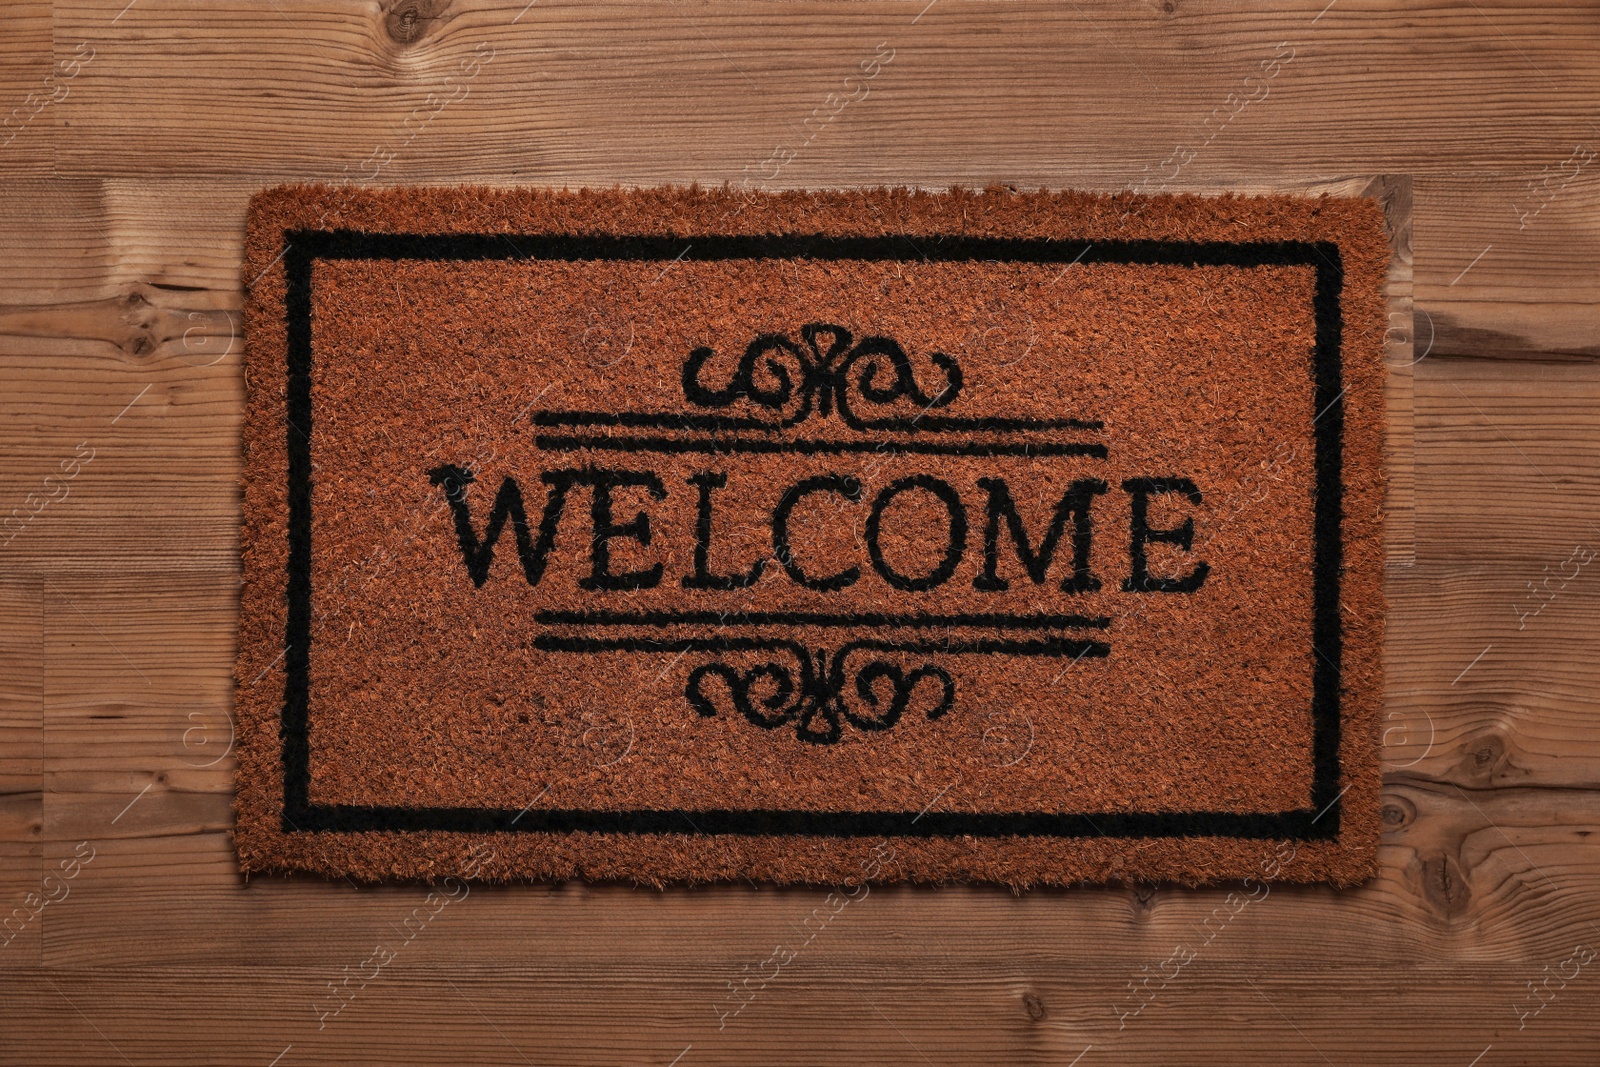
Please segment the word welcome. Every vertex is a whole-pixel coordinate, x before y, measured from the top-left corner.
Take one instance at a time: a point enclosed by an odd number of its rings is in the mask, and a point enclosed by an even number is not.
[[[1009,590],[1012,579],[1001,574],[1001,560],[1008,549],[1022,567],[1007,570],[1040,586],[1047,582],[1070,525],[1071,563],[1056,585],[1064,593],[1088,593],[1102,588],[1091,567],[1094,498],[1109,491],[1105,482],[1093,478],[1074,480],[1055,504],[1049,522],[1029,532],[1006,478],[981,476],[975,480],[985,499],[969,502],[950,482],[928,473],[893,480],[870,495],[858,475],[842,473],[814,475],[790,484],[760,522],[771,531],[772,554],[720,572],[711,570],[717,496],[729,483],[727,472],[704,469],[685,479],[696,494],[696,522],[691,532],[692,552],[668,552],[668,559],[690,559],[690,572],[678,577],[683,589],[747,590],[763,578],[773,560],[794,584],[829,593],[853,586],[870,573],[897,591],[926,592],[953,580],[967,554],[974,512],[980,515],[981,560],[969,582],[977,592]],[[613,566],[612,542],[629,541],[649,549],[659,528],[643,506],[624,521],[618,521],[619,494],[632,493],[660,503],[669,497],[665,481],[652,471],[599,468],[545,469],[538,478],[547,490],[537,529],[531,523],[521,482],[511,476],[503,477],[480,533],[465,492],[477,476],[467,467],[444,465],[427,472],[431,482],[442,489],[453,514],[455,535],[465,568],[477,588],[487,583],[499,540],[509,520],[524,579],[536,588],[545,576],[568,500],[580,488],[589,493],[588,531],[577,541],[587,549],[588,569],[576,584],[588,591],[625,591],[655,588],[667,579],[664,561],[620,571]],[[1193,592],[1205,582],[1211,567],[1202,559],[1180,576],[1158,577],[1151,573],[1147,546],[1160,543],[1190,552],[1196,532],[1192,515],[1173,528],[1153,528],[1148,520],[1152,498],[1173,494],[1197,506],[1204,502],[1200,489],[1187,477],[1127,479],[1120,486],[1130,499],[1127,592]],[[800,556],[791,544],[790,527],[794,512],[811,498],[831,498],[865,511],[864,558],[827,573]],[[945,513],[941,531],[933,534],[922,521],[898,531],[917,542],[934,535],[941,560],[927,573],[907,574],[889,561],[882,549],[893,503],[911,495],[923,497]],[[753,493],[743,488],[721,494],[747,503]]]

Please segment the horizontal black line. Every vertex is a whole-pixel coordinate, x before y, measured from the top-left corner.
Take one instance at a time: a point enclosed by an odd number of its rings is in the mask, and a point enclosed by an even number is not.
[[[288,230],[285,243],[303,250],[310,259],[521,260],[705,260],[806,258],[824,260],[898,261],[994,261],[1051,263],[1253,267],[1258,266],[1321,265],[1336,246],[1330,242],[1193,242],[1154,240],[1117,240],[1099,241],[982,237],[947,234],[918,235],[915,241],[899,235],[702,235],[696,236],[449,233],[372,233],[348,230]]]
[[[839,454],[852,453],[915,454],[955,456],[1084,456],[1105,459],[1108,451],[1104,445],[1084,442],[990,443],[953,443],[910,441],[831,441],[808,439],[787,441],[714,439],[700,441],[653,437],[617,436],[569,436],[535,435],[535,447],[550,451],[577,451],[589,449],[612,451],[676,453],[758,453]]]
[[[687,429],[709,431],[750,430],[758,431],[772,429],[772,424],[758,419],[731,416],[700,414],[576,411],[536,411],[531,413],[531,421],[535,426],[550,427],[591,426],[666,429]]]
[[[1335,838],[1338,834],[1310,808],[1272,813],[1207,812],[1029,812],[875,811],[829,812],[801,810],[616,810],[363,807],[344,805],[313,805],[285,812],[285,831],[444,831],[470,833],[517,832],[569,833],[576,832],[668,835],[785,835],[835,837],[918,837],[983,836],[1121,838],[1210,837],[1261,840],[1306,840]]]
[[[755,418],[703,414],[681,413],[573,411],[537,411],[530,414],[533,425],[543,427],[567,427],[588,426],[707,431],[711,432],[756,431],[778,432],[790,428]],[[1072,418],[1046,419],[998,417],[961,418],[922,415],[895,422],[894,429],[900,432],[928,431],[933,432],[1041,432],[1059,430],[1098,431],[1104,428],[1103,421]]]
[[[1096,431],[1104,429],[1103,420],[1068,418],[1048,419],[993,417],[958,418],[954,417],[921,415],[910,420],[918,428],[942,432],[949,431],[979,431],[1012,432],[1062,430],[1075,430]]]
[[[1075,615],[1037,614],[1015,615],[982,613],[945,615],[868,613],[852,615],[798,612],[775,612],[657,611],[633,613],[602,611],[541,611],[534,616],[537,622],[550,625],[657,626],[692,625],[756,626],[769,625],[835,627],[983,628],[1038,630],[1086,628],[1106,629],[1110,618]]]
[[[1104,658],[1110,655],[1110,646],[1104,642],[1055,637],[1030,640],[979,639],[907,641],[849,640],[843,648],[888,652],[908,652],[924,654],[966,654],[1007,655],[1054,658]],[[533,647],[542,651],[585,653],[612,651],[659,653],[760,651],[778,651],[801,648],[799,643],[789,639],[731,636],[664,638],[626,637],[622,638],[570,637],[542,634],[533,638]]]

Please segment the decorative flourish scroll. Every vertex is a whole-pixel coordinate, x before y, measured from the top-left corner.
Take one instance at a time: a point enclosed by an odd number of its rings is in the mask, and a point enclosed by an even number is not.
[[[835,411],[846,424],[855,429],[911,432],[919,429],[916,413],[903,417],[863,418],[852,406],[860,403],[886,409],[903,400],[915,405],[919,412],[947,406],[959,395],[964,380],[957,360],[939,351],[927,357],[943,378],[936,389],[924,389],[905,350],[892,338],[875,335],[855,339],[845,327],[826,323],[812,323],[801,326],[799,343],[782,333],[763,333],[749,343],[726,385],[708,386],[701,376],[716,352],[703,346],[691,351],[682,368],[682,385],[686,400],[700,407],[722,409],[744,400],[783,416],[778,422],[760,424],[767,429],[791,427],[815,415],[829,418]]]
[[[700,716],[716,717],[719,708],[708,689],[709,680],[716,679],[733,708],[753,724],[769,731],[792,725],[799,740],[824,746],[839,741],[845,723],[864,731],[890,730],[910,708],[913,699],[928,691],[925,681],[936,683],[937,700],[925,711],[927,720],[937,720],[953,707],[956,686],[945,669],[929,662],[908,671],[876,654],[886,649],[871,642],[849,642],[833,653],[792,642],[775,642],[770,652],[795,657],[797,669],[777,657],[745,667],[719,659],[696,666],[688,676],[684,695]],[[873,652],[872,657],[846,664],[851,654]]]

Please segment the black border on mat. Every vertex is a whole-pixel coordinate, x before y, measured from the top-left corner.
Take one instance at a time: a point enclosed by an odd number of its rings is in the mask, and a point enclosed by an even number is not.
[[[915,244],[903,237],[808,235],[770,236],[602,236],[473,234],[404,234],[292,230],[284,233],[287,337],[288,551],[285,702],[280,723],[284,777],[283,831],[600,832],[604,833],[931,837],[954,835],[1147,838],[1208,836],[1256,839],[1336,839],[1340,822],[1340,718],[1343,414],[1341,294],[1344,274],[1338,246],[1330,242],[1272,242],[1078,241],[921,235]],[[825,812],[801,810],[563,810],[317,805],[310,803],[309,680],[311,621],[312,272],[315,261],[365,259],[455,261],[535,259],[711,260],[797,257],[836,260],[1007,261],[1186,266],[1308,266],[1315,269],[1314,321],[1315,469],[1313,592],[1313,781],[1310,807],[1278,812]]]

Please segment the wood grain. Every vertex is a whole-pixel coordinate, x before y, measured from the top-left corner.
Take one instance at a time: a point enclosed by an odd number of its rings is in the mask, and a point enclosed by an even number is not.
[[[68,970],[31,975],[10,989],[13,1017],[24,1032],[49,1031],[30,1064],[117,1064],[302,1063],[436,1064],[441,1046],[452,1063],[496,1065],[622,1063],[758,1062],[780,1050],[784,1064],[831,1065],[844,1061],[889,1065],[1000,1063],[1057,1067],[1071,1063],[1246,1062],[1304,1065],[1351,1062],[1466,1064],[1492,1046],[1493,1062],[1534,1066],[1591,1064],[1595,1019],[1569,986],[1520,1032],[1514,1009],[1526,995],[1524,970],[1512,967],[1403,967],[1376,973],[1352,967],[1305,968],[1197,963],[1119,1032],[1112,991],[1126,980],[1121,969],[993,959],[964,972],[962,1002],[953,1005],[903,969],[906,959],[924,964],[940,959],[938,947],[912,941],[916,948],[884,962],[849,958],[844,944],[797,961],[738,1017],[718,1031],[717,978],[687,968],[666,972],[611,968],[493,970],[466,966],[447,980],[404,971],[401,961],[320,1030],[313,1005],[333,972],[315,978],[271,969],[150,972],[131,982],[126,974]],[[415,1041],[417,1019],[433,1019],[432,1046]],[[171,1052],[178,1032],[188,1035],[188,1054]]]
[[[21,0],[7,6],[4,35],[0,35],[0,152],[0,165],[9,174],[49,174],[53,166],[52,109],[70,97],[72,85],[53,76],[52,5],[48,0]]]
[[[207,16],[180,0],[143,0],[117,20],[127,0],[95,0],[56,9],[56,51],[86,39],[101,51],[57,117],[72,133],[57,140],[59,174],[335,176],[358,168],[376,144],[397,148],[383,180],[453,180],[465,173],[547,181],[738,181],[743,164],[757,163],[884,41],[895,51],[873,92],[808,146],[789,180],[799,183],[1052,181],[1064,158],[1089,161],[1120,178],[1162,159],[1233,93],[1267,56],[1290,57],[1261,97],[1207,144],[1195,166],[1240,171],[1270,159],[1308,173],[1454,173],[1466,164],[1518,169],[1550,152],[1552,135],[1588,129],[1600,83],[1592,61],[1600,30],[1585,5],[1393,3],[1294,3],[1263,16],[1242,2],[1219,5],[1019,2],[998,10],[982,0],[916,0],[809,0],[803,3],[500,3],[475,9],[451,5],[399,32],[380,3],[331,5],[321,0],[253,0]],[[430,94],[455,99],[427,120],[406,121]],[[493,54],[473,75],[459,67],[481,43]],[[1413,116],[1394,101],[1426,98],[1429,111]]]
[[[1599,562],[1574,564],[1600,545],[1600,226],[1600,162],[1584,161],[1600,130],[1600,28],[1591,6],[1317,0],[1264,13],[1242,3],[926,0],[462,5],[441,0],[251,0],[215,10],[176,0],[28,1],[7,7],[0,113],[54,95],[0,152],[0,519],[25,512],[0,543],[0,917],[68,868],[67,890],[0,950],[8,997],[0,1021],[0,1063],[674,1063],[1155,1063],[1592,1064],[1600,1024],[1600,966],[1552,979],[1578,946],[1600,946]],[[1386,834],[1379,878],[1352,892],[1278,886],[1218,928],[1229,890],[1107,887],[1014,896],[989,889],[881,889],[846,911],[733,1017],[731,994],[821,901],[825,892],[730,886],[662,893],[615,886],[476,888],[411,940],[402,929],[427,890],[293,879],[240,881],[231,848],[230,674],[237,592],[240,253],[249,191],[278,180],[584,183],[741,182],[772,187],[893,183],[1168,189],[1348,188],[1374,173],[1410,175],[1405,266],[1392,282],[1389,616],[1384,734]],[[864,97],[828,118],[827,99],[881,42],[895,53]],[[329,1019],[329,992],[381,944],[400,948],[394,962]],[[87,447],[87,462],[39,509],[43,480]],[[1277,56],[1266,95],[1239,109],[1246,78]],[[1179,945],[1197,949],[1177,980],[1151,982]],[[763,163],[782,145],[798,152],[776,175]]]
[[[42,581],[35,578],[0,578],[0,971],[41,964],[43,904],[28,895],[40,893],[43,874],[43,789],[44,677]]]
[[[1396,780],[1385,792],[1386,814],[1394,828],[1386,837],[1381,877],[1353,892],[1279,885],[1208,947],[1208,956],[1256,963],[1354,959],[1404,966],[1414,962],[1506,963],[1564,955],[1575,932],[1600,921],[1600,844],[1587,837],[1600,825],[1600,807],[1589,790],[1469,789],[1429,782]],[[71,898],[46,916],[45,950],[51,965],[82,967],[341,964],[402,923],[428,892],[417,886],[363,887],[305,879],[259,879],[241,887],[227,836],[231,797],[186,790],[178,776],[166,775],[116,825],[111,822],[140,792],[51,794],[45,861],[53,867],[88,839],[97,856],[75,881]],[[576,885],[561,887],[479,887],[449,912],[449,937],[416,939],[407,960],[446,971],[467,958],[480,964],[603,958],[645,966],[690,960],[712,968],[761,961],[767,938],[785,936],[823,902],[827,890],[721,887],[667,896],[632,888]],[[1196,930],[1238,887],[1201,890],[1100,888],[1013,896],[1001,889],[951,887],[933,897],[912,887],[874,888],[871,906],[849,911],[852,951],[873,960],[901,951],[897,929],[914,924],[956,960],[996,953],[1025,957],[1037,951],[1084,963],[1118,961],[1133,971]],[[610,931],[603,943],[592,943],[595,928]],[[1339,954],[1328,955],[1328,938],[1338,940]]]

